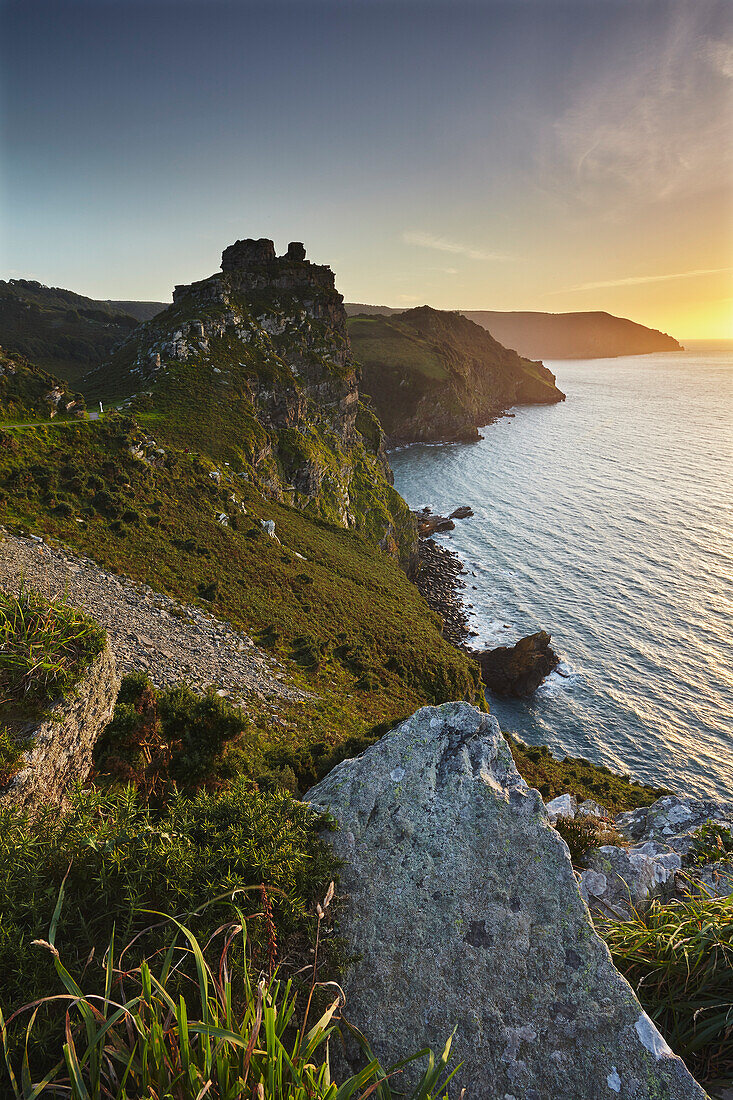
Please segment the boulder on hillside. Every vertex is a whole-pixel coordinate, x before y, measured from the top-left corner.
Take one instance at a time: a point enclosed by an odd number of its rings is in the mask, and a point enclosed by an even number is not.
[[[463,1064],[454,1081],[456,1097],[463,1087],[472,1100],[599,1100],[704,1099],[704,1093],[652,1024],[595,932],[577,886],[566,845],[550,826],[541,798],[521,778],[495,719],[463,702],[423,708],[357,758],[343,762],[309,793],[309,802],[334,816],[340,828],[326,837],[342,861],[340,930],[356,960],[347,972],[345,1017],[369,1036],[375,1053],[386,1067],[426,1045],[440,1051],[455,1027],[452,1057]],[[348,1044],[342,1056],[353,1069],[360,1059]],[[399,1087],[404,1091],[418,1071],[408,1066]]]
[[[20,769],[0,791],[0,806],[11,806],[32,814],[42,807],[63,806],[66,792],[76,781],[85,779],[91,768],[93,746],[112,717],[120,683],[120,679],[113,653],[107,644],[75,686],[69,697],[58,701],[51,709],[47,717],[22,729],[22,736],[29,740],[29,746]]]
[[[559,659],[550,646],[551,635],[544,630],[521,639],[512,647],[501,647],[476,653],[484,684],[497,695],[523,697],[533,693],[541,683],[559,664]]]

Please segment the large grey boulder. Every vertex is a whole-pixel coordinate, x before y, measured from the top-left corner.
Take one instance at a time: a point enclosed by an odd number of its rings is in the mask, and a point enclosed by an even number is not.
[[[76,781],[85,779],[90,770],[94,744],[111,718],[119,689],[120,680],[114,656],[107,644],[78,682],[70,695],[60,700],[50,709],[48,717],[24,730],[23,735],[28,738],[29,745],[22,766],[6,786],[0,789],[0,805],[10,805],[30,813],[42,807],[63,805],[66,790]]]
[[[343,762],[309,793],[308,801],[335,816],[340,828],[328,836],[342,864],[340,930],[357,959],[347,972],[345,1017],[364,1031],[385,1066],[427,1045],[440,1050],[455,1026],[453,1054],[463,1064],[455,1081],[474,1100],[623,1100],[703,1098],[704,1093],[652,1024],[596,934],[578,890],[567,847],[550,825],[540,796],[522,781],[495,719],[463,702],[422,709],[356,759]],[[357,1065],[357,1051],[346,1049],[348,1062]]]

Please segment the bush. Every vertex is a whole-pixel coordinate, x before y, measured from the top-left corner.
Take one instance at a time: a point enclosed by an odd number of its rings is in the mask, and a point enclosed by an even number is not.
[[[630,921],[596,919],[596,927],[609,946],[614,962],[636,991],[641,1002],[670,1045],[684,1060],[695,1077],[710,1091],[722,1090],[733,1078],[733,897],[690,896],[680,902],[662,903],[655,899],[644,913],[636,913]]]
[[[175,794],[162,810],[145,807],[132,787],[108,793],[76,791],[65,817],[48,808],[32,820],[10,807],[0,807],[0,988],[6,1018],[23,1004],[50,993],[53,977],[53,959],[32,942],[46,937],[61,886],[65,882],[63,911],[55,942],[72,972],[81,972],[94,949],[99,960],[115,928],[118,942],[125,942],[150,924],[149,910],[184,916],[207,906],[196,927],[205,936],[231,917],[233,892],[244,886],[266,886],[280,959],[295,971],[308,960],[313,931],[308,915],[335,872],[333,857],[318,835],[325,821],[305,806],[280,793],[261,793],[241,779],[229,791],[215,796],[200,792],[194,799]],[[249,943],[256,964],[264,967],[271,950],[267,921],[249,922]],[[55,1022],[42,1011],[36,1030],[36,1059],[42,1060],[54,1033]],[[170,932],[162,928],[146,946],[167,946]],[[98,974],[96,991],[102,992],[103,980]]]
[[[579,815],[573,818],[562,816],[557,819],[555,827],[568,846],[573,864],[581,865],[588,850],[604,845],[612,845],[625,847],[628,843],[615,828],[612,821],[588,815]]]
[[[132,782],[146,798],[167,796],[175,786],[191,790],[214,778],[217,763],[225,746],[240,737],[246,724],[243,714],[211,691],[201,697],[184,684],[157,692],[144,674],[127,675],[122,682],[112,720],[95,746],[94,758],[97,780]]]

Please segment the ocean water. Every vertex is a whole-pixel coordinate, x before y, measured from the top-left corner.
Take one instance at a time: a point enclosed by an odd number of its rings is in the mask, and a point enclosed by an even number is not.
[[[469,503],[476,515],[437,539],[457,552],[467,568],[466,591],[477,648],[506,644],[540,628],[550,631],[563,664],[527,702],[488,699],[504,730],[517,732],[525,741],[594,760],[642,779],[699,795],[733,798],[733,346],[695,345],[685,352],[602,360],[548,362],[568,400],[553,407],[520,408],[484,430],[485,440],[474,444],[414,446],[390,454],[397,489],[414,509],[426,505],[443,514]]]

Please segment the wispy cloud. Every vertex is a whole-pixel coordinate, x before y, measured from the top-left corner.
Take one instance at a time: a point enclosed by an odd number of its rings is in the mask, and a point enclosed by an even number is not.
[[[732,267],[710,269],[697,269],[676,273],[640,276],[635,276],[618,279],[589,282],[550,292],[554,294],[637,285],[726,273],[733,271]]]
[[[570,201],[602,211],[613,218],[629,204],[651,203],[682,195],[692,195],[728,183],[732,150],[730,112],[733,102],[733,44],[705,35],[702,12],[685,5],[656,49],[645,52],[631,50],[623,68],[618,64],[579,87],[573,101],[547,130],[547,141],[539,159],[540,177]]]
[[[402,234],[403,242],[411,245],[464,256],[472,260],[485,261],[498,260],[505,261],[514,258],[505,254],[477,249],[448,239],[444,237],[417,231],[409,231]]]

